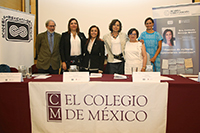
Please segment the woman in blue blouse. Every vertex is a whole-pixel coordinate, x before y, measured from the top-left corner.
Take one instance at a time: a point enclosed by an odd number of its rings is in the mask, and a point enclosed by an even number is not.
[[[159,33],[153,30],[154,23],[153,19],[149,17],[145,21],[146,31],[143,32],[138,39],[139,40],[143,40],[146,48],[146,51],[149,53],[150,57],[151,64],[153,65],[153,70],[159,72],[160,72],[160,53],[162,46],[162,42],[163,38],[162,37]]]

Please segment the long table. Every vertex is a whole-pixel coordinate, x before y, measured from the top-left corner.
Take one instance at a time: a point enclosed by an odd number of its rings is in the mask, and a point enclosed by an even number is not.
[[[167,119],[167,126],[166,133],[195,133],[200,132],[200,128],[199,124],[200,120],[200,83],[193,81],[189,79],[174,75],[163,75],[169,77],[175,79],[167,81],[169,84],[168,98]],[[45,79],[24,79],[24,82],[18,83],[0,83],[0,133],[31,133],[31,121],[30,112],[29,99],[28,86],[28,82],[32,81],[33,82],[62,82],[62,75],[52,75],[52,77]],[[126,75],[129,77],[126,79],[113,79],[113,75],[108,74],[104,74],[101,78],[91,78],[90,81],[103,81],[110,82],[108,81],[117,82],[131,82],[132,80],[131,75]],[[166,82],[165,80],[161,82]]]

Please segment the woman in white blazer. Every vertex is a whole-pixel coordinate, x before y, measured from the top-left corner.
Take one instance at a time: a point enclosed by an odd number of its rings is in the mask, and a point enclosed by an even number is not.
[[[115,20],[112,20],[109,26],[109,29],[111,32],[103,36],[103,39],[106,46],[107,56],[108,57],[107,60],[106,73],[111,74],[117,73],[120,74],[124,74],[124,50],[127,39],[127,38],[126,34],[121,32],[122,28],[122,24],[121,23],[118,19],[113,19]]]

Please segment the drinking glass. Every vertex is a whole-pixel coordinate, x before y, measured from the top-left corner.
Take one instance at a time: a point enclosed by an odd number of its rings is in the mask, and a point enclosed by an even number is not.
[[[32,67],[29,67],[28,69],[27,67],[26,76],[28,79],[32,78]]]

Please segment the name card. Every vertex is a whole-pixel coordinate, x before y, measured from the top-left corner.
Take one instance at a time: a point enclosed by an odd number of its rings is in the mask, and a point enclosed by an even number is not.
[[[158,82],[159,84],[160,80],[160,72],[133,72],[132,77],[133,82]]]
[[[89,72],[64,72],[63,75],[63,82],[89,82],[90,81]]]
[[[23,73],[0,73],[0,82],[22,82],[23,81],[22,74]]]
[[[199,71],[198,78],[198,82],[200,82],[200,73]]]

